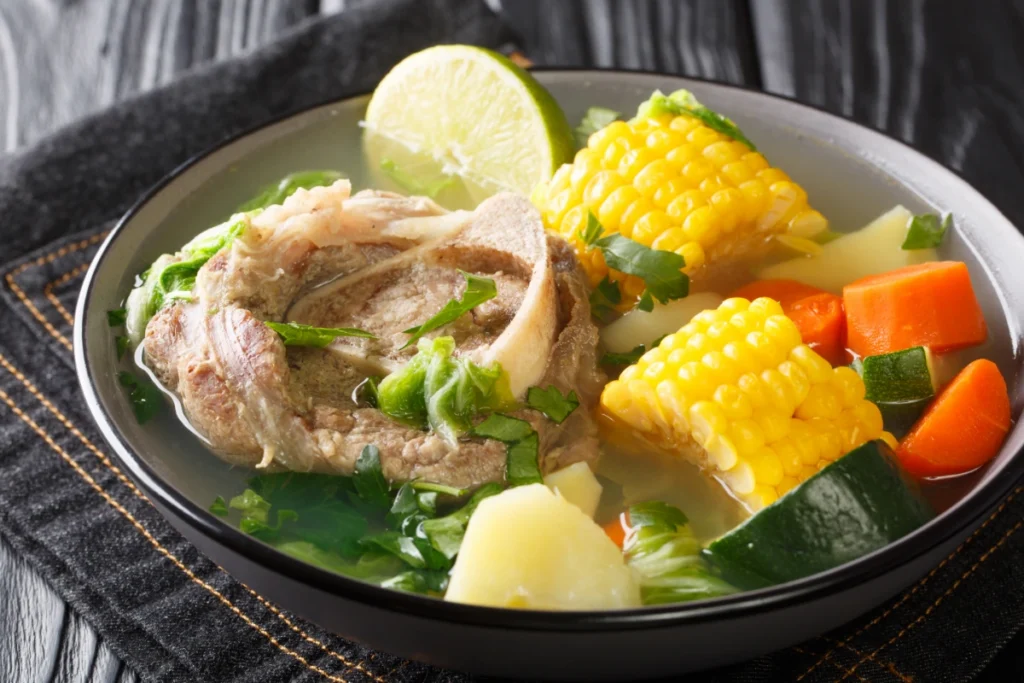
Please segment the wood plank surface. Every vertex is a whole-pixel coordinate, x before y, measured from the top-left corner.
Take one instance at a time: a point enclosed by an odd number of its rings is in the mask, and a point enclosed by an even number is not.
[[[539,64],[646,69],[712,78],[765,89],[800,99],[893,133],[962,172],[1014,219],[1023,224],[1024,138],[1024,1],[962,3],[940,0],[636,0],[489,0],[521,35],[525,51]],[[309,17],[345,10],[365,0],[0,0],[0,152],[27,145],[58,127],[142,91],[167,83],[181,72],[207,62],[241,55]],[[134,682],[135,677],[91,629],[0,538],[0,681],[99,683]],[[1024,638],[1017,638],[988,670],[983,681],[1021,680]]]

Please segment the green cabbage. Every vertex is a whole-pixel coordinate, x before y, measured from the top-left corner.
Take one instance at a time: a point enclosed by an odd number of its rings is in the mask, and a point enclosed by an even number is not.
[[[403,367],[385,378],[378,387],[378,407],[386,415],[394,420],[420,428],[429,428],[451,443],[471,428],[473,418],[481,413],[508,409],[516,405],[510,390],[507,375],[498,363],[486,369],[466,359],[454,357],[455,343],[453,337],[439,337],[435,339],[421,339],[418,343],[418,353]]]

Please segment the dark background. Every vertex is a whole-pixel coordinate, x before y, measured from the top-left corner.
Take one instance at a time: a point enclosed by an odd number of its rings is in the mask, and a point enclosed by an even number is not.
[[[789,96],[883,130],[905,140],[966,176],[1020,226],[1024,219],[1024,2],[993,0],[731,0],[489,0],[521,35],[524,52],[538,64],[646,69],[722,80]],[[184,69],[245,53],[311,16],[341,11],[373,0],[0,0],[0,152],[26,146],[58,127],[140,91],[166,84]],[[0,539],[0,681],[121,682],[136,680],[92,630]],[[987,668],[980,681],[1024,681],[1024,636],[1017,636]]]

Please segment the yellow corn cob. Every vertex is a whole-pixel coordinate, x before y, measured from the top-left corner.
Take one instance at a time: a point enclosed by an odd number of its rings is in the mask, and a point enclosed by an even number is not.
[[[667,337],[606,386],[601,397],[601,409],[653,442],[689,459],[719,480],[752,510],[760,509],[850,450],[867,441],[882,437],[895,446],[892,436],[884,431],[879,408],[865,399],[865,386],[855,371],[846,367],[834,368],[802,342],[799,331],[775,300],[732,298],[722,303],[717,309],[704,311],[673,335]]]
[[[809,207],[806,192],[779,169],[770,166],[764,156],[691,116],[665,114],[629,122],[617,121],[591,135],[586,147],[578,152],[573,163],[562,166],[547,184],[538,186],[532,195],[548,228],[573,244],[593,287],[609,272],[599,249],[587,249],[578,235],[587,222],[588,212],[593,212],[607,233],[616,232],[655,249],[673,251],[685,257],[685,271],[692,279],[705,265],[755,257],[764,251],[768,237],[784,232],[799,237],[811,237],[828,227],[823,215]],[[637,297],[644,289],[641,279],[613,271],[611,276],[628,296]]]

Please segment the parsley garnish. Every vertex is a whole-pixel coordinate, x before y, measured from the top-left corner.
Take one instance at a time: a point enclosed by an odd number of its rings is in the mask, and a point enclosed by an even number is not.
[[[122,371],[118,376],[120,384],[129,390],[129,399],[132,403],[133,411],[139,424],[144,424],[157,414],[163,404],[160,390],[149,381],[138,379],[132,372]]]
[[[599,320],[604,321],[615,311],[615,307],[621,302],[622,295],[618,285],[605,276],[598,285],[591,293],[589,299],[592,315]]]
[[[506,479],[513,486],[542,482],[538,459],[539,441],[536,433],[528,422],[498,413],[493,413],[473,429],[472,434],[479,437],[500,441],[506,445]]]
[[[108,325],[111,327],[119,327],[125,324],[127,316],[127,312],[125,308],[121,308],[119,309],[111,310],[107,311],[107,315]]]
[[[227,516],[229,511],[228,510],[226,502],[222,496],[217,496],[213,502],[209,507],[209,511],[214,514],[220,516]]]
[[[322,328],[293,322],[287,323],[268,321],[266,325],[280,336],[285,346],[296,346],[321,348],[326,346],[338,337],[376,338],[372,333],[355,328]]]
[[[355,464],[355,472],[353,478],[353,484],[360,498],[371,505],[387,506],[389,502],[389,495],[390,487],[383,473],[379,450],[375,445],[365,445]]]
[[[934,214],[922,214],[913,216],[909,223],[906,237],[900,248],[904,250],[914,250],[939,247],[952,221],[952,214],[947,214],[942,218]]]
[[[473,308],[497,296],[497,288],[493,279],[478,276],[459,270],[466,280],[466,288],[461,298],[451,300],[436,314],[420,325],[404,330],[411,337],[402,348],[406,348],[415,342],[424,335],[454,321]]]
[[[555,386],[551,385],[546,390],[539,387],[530,387],[527,393],[527,406],[541,412],[556,423],[560,424],[580,405],[579,399],[575,391],[571,390],[567,396],[563,395]]]
[[[115,336],[115,344],[117,359],[120,360],[123,358],[129,347],[130,339],[125,336]]]
[[[669,113],[676,116],[685,115],[696,118],[709,128],[728,136],[740,142],[755,152],[756,148],[732,120],[708,108],[702,104],[688,90],[682,89],[674,92],[667,96],[660,91],[655,91],[647,101],[640,105],[637,114],[637,118],[645,118],[658,116],[664,113]]]

